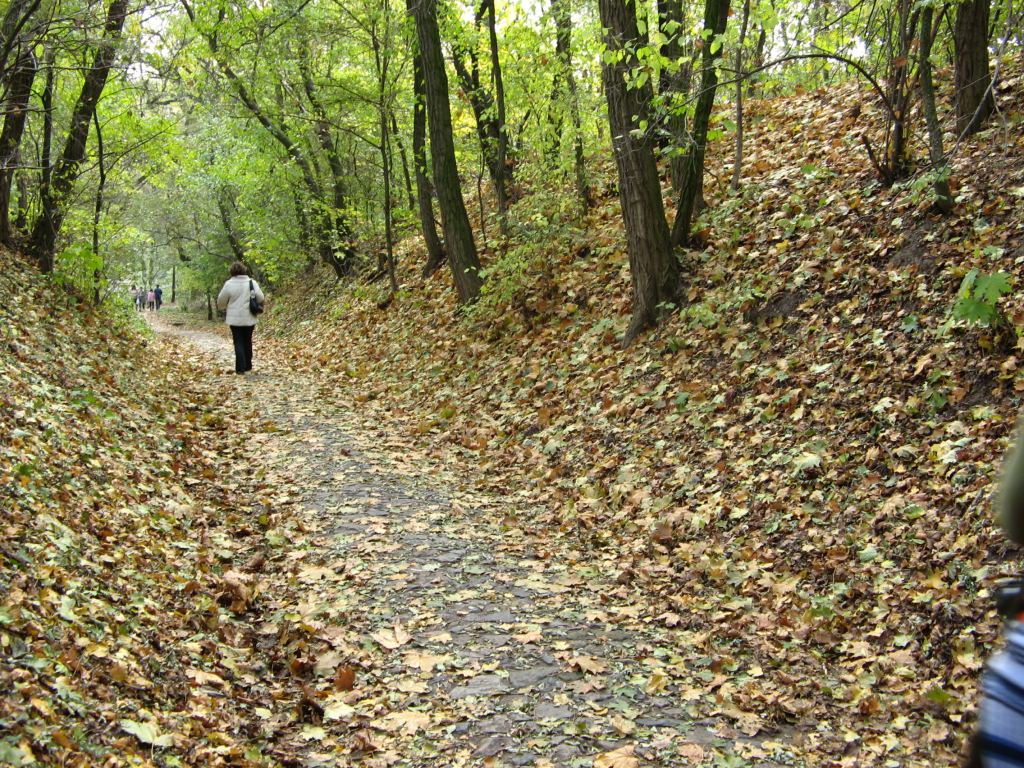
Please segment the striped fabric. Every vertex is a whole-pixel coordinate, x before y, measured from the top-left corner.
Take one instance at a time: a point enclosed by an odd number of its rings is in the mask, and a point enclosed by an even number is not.
[[[982,682],[983,698],[979,714],[978,737],[984,768],[1024,768],[1024,621],[1014,621],[1009,626],[1006,637],[1006,648],[990,660]]]

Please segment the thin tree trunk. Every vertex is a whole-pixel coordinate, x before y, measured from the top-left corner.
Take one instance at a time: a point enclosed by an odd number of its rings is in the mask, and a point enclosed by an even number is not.
[[[937,116],[930,58],[933,40],[932,24],[933,16],[933,6],[925,5],[922,9],[920,24],[920,59],[919,69],[923,110],[926,119],[929,141],[929,156],[935,178],[934,185],[935,207],[945,215],[953,210],[953,201],[948,180],[948,167],[945,160],[941,127]]]
[[[673,151],[669,157],[673,194],[679,196],[685,169],[685,157],[682,150],[687,140],[686,118],[683,107],[689,96],[692,76],[691,66],[682,46],[683,23],[684,19],[681,0],[658,0],[659,29],[667,40],[663,47],[663,54],[670,63],[662,69],[659,86],[663,104],[668,111],[665,122],[665,126],[671,139]]]
[[[272,121],[250,92],[246,85],[224,57],[215,35],[210,33],[203,33],[217,66],[227,79],[241,102],[264,128],[281,146],[299,169],[306,187],[315,201],[324,202],[324,196],[311,164],[302,148],[289,136],[284,127]],[[315,212],[315,230],[317,246],[322,260],[333,268],[338,278],[348,274],[357,255],[349,235],[350,229],[341,207],[334,205],[334,216],[320,209]],[[180,0],[192,24],[196,23],[195,11],[187,0]],[[336,248],[342,254],[339,258],[331,233],[337,232],[341,240]],[[226,12],[222,8],[221,17]]]
[[[116,43],[120,38],[127,11],[128,0],[113,0],[108,8],[103,34],[91,68],[86,72],[81,92],[74,108],[64,151],[53,172],[51,182],[41,190],[41,211],[34,225],[30,240],[30,250],[42,271],[49,272],[53,269],[56,240],[66,212],[67,199],[77,178],[79,166],[85,156],[90,123],[116,55]]]
[[[27,118],[32,86],[38,67],[31,46],[26,45],[19,54],[15,68],[10,80],[2,132],[0,132],[0,243],[10,246],[12,242],[12,231],[10,221],[10,198],[16,160],[19,156],[19,149]]]
[[[743,96],[744,80],[742,66],[742,53],[748,26],[750,11],[750,0],[744,0],[741,28],[735,54],[736,100],[736,135],[734,161],[731,185],[733,192],[738,191],[739,187],[744,149],[743,142],[744,138],[743,125]]]
[[[41,170],[40,191],[40,197],[46,195],[51,182],[53,165],[52,158],[52,148],[54,128],[53,109],[53,99],[55,75],[55,68],[54,64],[55,54],[53,50],[48,48],[45,59],[45,63],[47,74],[43,91],[41,95],[41,102],[43,113],[43,134],[42,155],[40,159]]]
[[[765,50],[767,38],[767,30],[763,23],[759,25],[759,32],[757,42],[755,47],[752,70],[758,73],[765,63]],[[746,78],[748,93],[752,98],[757,92],[757,88],[760,81],[760,77],[754,78]]]
[[[383,212],[384,218],[386,263],[392,300],[398,291],[398,286],[394,261],[392,216],[393,210],[391,187],[391,159],[389,147],[387,84],[390,46],[387,38],[382,41],[378,38],[375,29],[370,32],[378,79],[379,140],[382,166],[383,186]],[[384,16],[386,25],[389,13],[389,1],[384,0]]]
[[[484,0],[488,7],[487,16],[488,22],[492,78],[496,101],[498,134],[496,152],[496,163],[499,175],[495,179],[496,192],[499,215],[499,225],[503,237],[508,237],[508,227],[507,216],[509,204],[508,189],[509,178],[508,149],[508,132],[506,120],[506,107],[496,28],[496,0]]]
[[[437,232],[432,203],[433,191],[427,171],[426,144],[427,121],[426,106],[426,88],[423,70],[422,58],[417,45],[412,57],[414,106],[413,119],[413,158],[417,198],[417,208],[422,232],[427,252],[427,259],[423,268],[423,277],[431,276],[445,261],[445,252]],[[406,0],[407,11],[411,17],[414,12],[413,4],[418,0]]]
[[[552,0],[552,10],[556,25],[556,55],[558,59],[558,70],[566,88],[565,96],[568,100],[574,132],[574,172],[577,194],[581,213],[585,213],[593,204],[585,163],[581,118],[578,93],[573,69],[571,41],[572,37],[571,14],[567,0]],[[560,118],[558,128],[560,133],[562,122]]]
[[[954,32],[955,62],[956,120],[958,134],[968,135],[980,129],[995,107],[991,86],[988,51],[990,0],[967,0],[957,5]]]
[[[452,50],[452,62],[463,90],[469,101],[475,118],[476,130],[481,150],[481,155],[496,191],[500,212],[501,201],[511,177],[509,169],[499,162],[498,152],[502,131],[497,114],[498,110],[491,92],[482,86],[480,79],[478,58],[475,50],[470,49],[463,51],[470,63],[468,69],[460,51]],[[482,0],[476,11],[475,22],[478,30],[481,24],[481,17],[488,9],[488,0]]]
[[[303,57],[300,61],[300,67],[305,93],[313,109],[315,130],[321,149],[326,157],[331,173],[333,210],[330,219],[336,242],[341,244],[340,250],[342,254],[341,263],[342,271],[347,274],[351,271],[356,253],[352,245],[353,235],[344,213],[348,206],[348,197],[346,192],[343,166],[334,139],[329,120],[317,94],[309,69],[307,60]]]
[[[246,263],[246,253],[244,247],[235,230],[231,213],[226,203],[220,195],[218,195],[217,206],[220,219],[234,260],[242,263]]]
[[[465,303],[474,301],[479,295],[481,284],[480,265],[467,212],[463,200],[455,155],[447,77],[437,21],[437,0],[411,0],[423,66],[434,180],[441,212],[448,259],[460,301]]]
[[[391,126],[391,136],[398,149],[401,162],[403,178],[406,190],[409,211],[416,209],[416,201],[410,173],[407,155],[398,127],[397,121],[393,111],[390,116]]]
[[[106,175],[104,151],[101,127],[97,111],[93,111],[93,119],[96,131],[99,182],[97,186],[94,205],[92,228],[92,250],[94,258],[100,259],[99,239],[99,229],[102,213]],[[94,303],[99,306],[102,274],[101,267],[97,266],[94,272]],[[103,264],[101,259],[97,264]]]
[[[694,114],[691,149],[687,154],[675,220],[673,224],[671,240],[674,247],[680,247],[688,242],[695,205],[702,192],[705,154],[709,122],[717,88],[718,79],[715,62],[722,50],[715,47],[715,40],[725,32],[729,10],[729,0],[705,0],[704,39],[702,54],[702,71],[700,91]]]
[[[608,105],[609,121],[619,178],[619,189],[631,274],[633,305],[632,318],[623,340],[623,345],[629,345],[641,331],[655,324],[666,305],[677,300],[679,292],[679,267],[672,250],[650,134],[640,128],[640,121],[647,121],[653,93],[649,80],[638,86],[626,81],[638,63],[635,52],[643,43],[638,29],[635,0],[599,0],[601,23],[606,30],[605,43],[611,58],[606,57],[602,65],[602,77]]]
[[[21,33],[40,7],[42,0],[14,0],[8,5],[0,26],[0,82],[7,84],[9,78],[8,63],[11,53],[18,44],[31,48],[34,43],[31,39],[32,33],[23,37]],[[21,67],[16,58],[15,67]]]
[[[29,210],[29,191],[27,175],[27,171],[18,171],[15,180],[18,190],[18,201],[17,212],[14,223],[14,228],[20,232],[24,232],[27,226]],[[21,157],[20,151],[13,161],[15,165],[21,165]]]

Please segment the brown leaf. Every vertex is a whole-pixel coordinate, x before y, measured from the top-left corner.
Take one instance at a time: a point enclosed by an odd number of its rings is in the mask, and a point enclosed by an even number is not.
[[[346,666],[337,669],[334,681],[334,685],[337,690],[345,691],[349,691],[353,690],[355,681],[355,672],[353,668]]]

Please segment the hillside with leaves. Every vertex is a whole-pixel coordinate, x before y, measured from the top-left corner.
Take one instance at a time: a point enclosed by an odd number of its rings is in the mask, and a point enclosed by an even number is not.
[[[440,0],[184,0],[168,3],[7,0],[0,16],[0,765],[432,768],[506,764],[577,768],[956,765],[974,721],[981,667],[1001,641],[991,595],[997,579],[1020,571],[1020,554],[994,523],[992,497],[1021,403],[1024,239],[1024,16],[1011,0],[924,1]],[[258,321],[255,373],[214,318],[214,300],[228,271],[257,280],[272,300]],[[146,315],[125,306],[152,293]]]
[[[189,360],[178,346],[155,338],[132,312],[99,312],[73,290],[46,281],[10,253],[3,254],[8,264],[0,278],[0,629],[0,765],[264,765],[253,739],[258,734],[249,664],[260,669],[276,651],[273,637],[261,646],[251,641],[261,614],[250,610],[263,589],[294,603],[289,587],[258,580],[266,540],[302,542],[301,532],[291,531],[289,489],[246,461],[245,439],[225,427],[237,412],[212,376]],[[272,613],[274,602],[263,598],[260,606]],[[153,757],[163,749],[179,756]]]
[[[1024,152],[1020,66],[1002,82],[1006,113],[988,131],[960,145],[952,171],[958,206],[952,217],[938,217],[915,182],[886,189],[864,170],[860,133],[870,130],[859,106],[867,96],[851,86],[750,105],[750,168],[739,196],[712,185],[699,233],[706,247],[685,253],[687,300],[662,327],[625,352],[618,343],[628,319],[626,262],[611,185],[599,208],[579,225],[558,224],[542,193],[516,203],[509,249],[491,259],[483,300],[464,315],[415,270],[422,257],[415,243],[405,243],[399,299],[381,311],[377,289],[318,282],[282,298],[271,312],[275,349],[361,404],[358,409],[485,488],[519,501],[524,515],[508,524],[542,551],[547,540],[568,535],[628,592],[644,595],[643,616],[677,630],[676,661],[698,681],[691,704],[697,712],[728,705],[757,713],[762,728],[792,728],[841,764],[953,764],[972,718],[978,674],[999,630],[989,593],[995,578],[1013,573],[1020,559],[993,523],[990,498],[1020,403],[1019,346],[997,320],[983,328],[953,313],[965,276],[1004,274],[1017,285],[1024,237]],[[1016,290],[997,303],[1001,318],[1019,328],[1024,307]],[[723,157],[708,159],[713,179],[722,173]]]

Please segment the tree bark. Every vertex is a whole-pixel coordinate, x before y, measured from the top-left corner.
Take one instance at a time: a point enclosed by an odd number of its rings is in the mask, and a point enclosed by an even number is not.
[[[25,26],[33,17],[41,5],[41,0],[14,0],[8,5],[0,26],[0,82],[7,83],[10,75],[8,64],[11,53],[18,44],[30,46],[34,43],[30,40],[32,33],[22,37],[21,33]],[[22,66],[19,61],[21,52],[15,61],[15,68]]]
[[[19,149],[27,118],[32,87],[38,68],[31,46],[26,45],[19,54],[9,82],[8,98],[5,104],[3,129],[0,133],[0,243],[10,247],[13,234],[10,221],[10,198],[16,160],[19,156]]]
[[[665,127],[671,139],[672,149],[669,161],[674,196],[680,195],[685,169],[685,156],[682,151],[687,139],[686,119],[683,107],[689,95],[692,76],[691,67],[682,45],[683,24],[684,20],[681,0],[657,0],[659,28],[668,40],[661,51],[671,64],[663,68],[659,84],[659,90],[666,113]]]
[[[958,134],[967,135],[978,131],[994,110],[995,106],[991,86],[988,49],[990,0],[967,0],[957,5],[954,32],[955,64],[956,122]]]
[[[353,235],[344,213],[348,206],[348,198],[345,187],[344,170],[325,109],[319,99],[310,72],[307,59],[303,58],[300,62],[300,66],[304,89],[313,111],[315,131],[322,150],[327,159],[331,174],[333,210],[329,217],[335,240],[334,246],[338,247],[341,254],[340,265],[343,273],[347,274],[351,271],[355,257],[355,250],[352,244]]]
[[[437,21],[437,0],[411,0],[423,67],[434,181],[441,213],[448,259],[460,301],[465,303],[474,301],[479,295],[481,286],[480,265],[467,212],[464,204],[455,156],[448,87]]]
[[[725,32],[729,10],[729,0],[705,0],[705,11],[702,56],[702,71],[700,91],[694,114],[691,148],[686,157],[676,215],[672,230],[671,243],[678,248],[689,241],[691,224],[696,202],[702,193],[705,152],[709,123],[718,83],[715,61],[721,53],[721,48],[716,49],[715,40]]]
[[[29,247],[30,252],[43,272],[52,272],[56,239],[66,213],[67,200],[78,174],[79,167],[85,156],[89,127],[116,55],[116,43],[120,38],[127,12],[128,0],[113,0],[108,8],[103,34],[91,68],[86,72],[81,92],[73,111],[69,130],[62,156],[53,170],[50,182],[41,188],[41,210],[33,226]]]
[[[507,166],[499,160],[499,150],[502,138],[502,126],[498,114],[499,110],[492,93],[481,84],[478,58],[475,50],[453,48],[452,61],[457,76],[473,111],[482,158],[495,189],[500,214],[504,217],[503,205],[507,205],[507,186],[511,181],[511,175]],[[475,25],[479,30],[482,14],[488,11],[489,5],[488,0],[482,0],[476,11]],[[469,62],[468,68],[463,58],[463,54]]]
[[[235,261],[246,263],[246,255],[244,247],[235,230],[232,216],[227,204],[220,193],[218,194],[217,205],[219,216],[230,248]]]
[[[574,133],[573,149],[576,190],[581,213],[586,213],[593,205],[593,200],[586,171],[579,100],[572,59],[572,28],[571,15],[568,0],[552,0],[552,10],[556,26],[556,54],[558,65],[554,98],[565,98],[568,102]],[[559,117],[556,126],[556,152],[561,139],[562,121]],[[560,82],[564,82],[565,93],[561,94]]]
[[[318,202],[325,202],[323,192],[314,172],[313,167],[302,148],[288,134],[284,126],[274,122],[255,99],[248,88],[223,55],[215,35],[210,33],[203,33],[216,64],[227,79],[241,102],[272,137],[280,144],[299,170],[309,194]],[[339,278],[349,273],[357,253],[350,239],[350,228],[343,214],[343,209],[335,206],[333,216],[321,209],[314,212],[316,242],[321,260],[330,265]],[[196,23],[195,11],[187,0],[180,0],[192,24]],[[331,233],[337,233],[341,242],[335,243]],[[221,17],[226,12],[222,8]]]
[[[495,95],[497,114],[497,145],[495,149],[495,161],[498,173],[495,179],[496,194],[499,213],[499,226],[503,236],[508,237],[507,215],[509,206],[508,187],[509,180],[508,145],[508,130],[506,120],[506,107],[496,28],[496,0],[482,0],[487,6],[487,12],[492,78]]]
[[[386,265],[391,293],[389,301],[396,296],[398,289],[394,255],[392,218],[393,210],[391,187],[392,160],[390,150],[390,141],[388,121],[389,114],[387,80],[390,63],[390,41],[386,36],[383,41],[378,37],[375,26],[370,29],[378,82],[379,142],[382,166],[383,186],[383,208],[385,231],[385,243]],[[384,16],[386,24],[390,10],[388,0],[384,0]]]
[[[98,174],[99,178],[94,203],[92,230],[92,251],[94,258],[98,259],[93,275],[94,281],[94,304],[99,306],[101,298],[102,268],[103,261],[100,257],[100,248],[99,231],[103,208],[106,179],[106,165],[101,126],[99,119],[98,112],[93,111],[93,121],[96,129]]]
[[[391,135],[398,149],[402,170],[402,174],[406,192],[409,210],[414,210],[416,207],[416,201],[411,178],[406,150],[399,131],[397,120],[393,112],[390,113]]]
[[[932,23],[933,19],[933,7],[925,4],[922,8],[920,24],[919,71],[923,111],[925,116],[929,140],[929,156],[933,172],[936,176],[933,185],[935,196],[934,207],[945,215],[953,210],[953,201],[948,180],[948,169],[944,153],[941,126],[938,119],[935,101],[935,93],[932,77],[932,69],[930,59],[933,41]]]
[[[735,54],[735,65],[736,135],[733,171],[731,185],[733,192],[738,191],[740,181],[744,149],[743,112],[743,96],[744,80],[742,66],[742,54],[748,26],[750,13],[750,0],[744,0],[743,11],[740,31]]]
[[[412,149],[416,187],[417,207],[421,227],[427,252],[427,259],[423,268],[423,276],[428,277],[441,267],[445,260],[445,252],[438,234],[432,206],[433,190],[427,171],[426,142],[427,125],[426,102],[426,86],[423,71],[422,57],[417,45],[412,57],[413,71],[413,89],[414,101]],[[407,11],[411,17],[414,11],[413,4],[418,0],[406,0]]]
[[[602,78],[608,105],[609,120],[619,179],[619,191],[630,266],[633,302],[632,318],[623,340],[623,345],[629,345],[641,331],[656,324],[665,305],[676,301],[679,293],[679,267],[671,247],[653,149],[654,142],[648,133],[640,129],[640,120],[648,121],[653,92],[649,80],[638,87],[628,82],[630,71],[638,65],[635,51],[643,45],[637,23],[635,0],[599,0],[601,22],[605,30],[606,55],[603,59]]]

